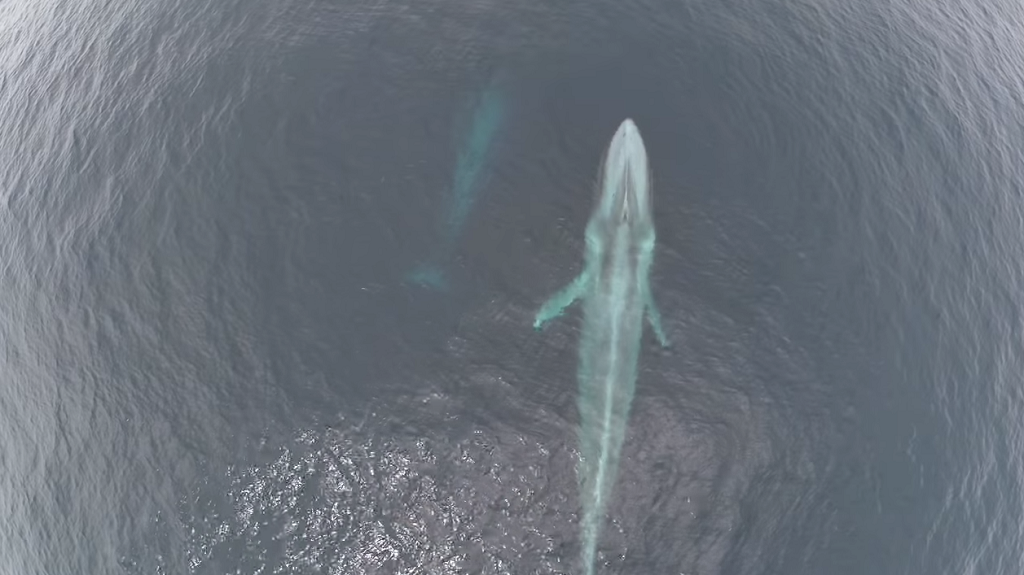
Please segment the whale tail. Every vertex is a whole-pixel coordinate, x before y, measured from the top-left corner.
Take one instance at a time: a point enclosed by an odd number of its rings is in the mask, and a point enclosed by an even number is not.
[[[412,270],[407,276],[406,280],[418,286],[438,291],[447,291],[449,288],[448,280],[441,267],[433,263],[427,263],[419,266]]]

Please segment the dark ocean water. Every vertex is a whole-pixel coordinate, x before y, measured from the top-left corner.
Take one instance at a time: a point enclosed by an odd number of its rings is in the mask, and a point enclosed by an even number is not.
[[[646,336],[629,430],[598,561],[601,574],[940,574],[1017,575],[1024,572],[1024,160],[1024,7],[1011,0],[710,0],[409,2],[12,0],[0,6],[0,575],[159,574],[550,574],[578,572],[575,370],[578,310],[539,334],[530,328],[537,306],[578,272],[599,157],[621,119],[634,118],[650,153],[659,243],[652,285],[674,347],[663,352]],[[424,289],[403,280],[435,247],[469,98],[495,73],[503,76],[507,109],[472,210],[448,260],[449,290]]]

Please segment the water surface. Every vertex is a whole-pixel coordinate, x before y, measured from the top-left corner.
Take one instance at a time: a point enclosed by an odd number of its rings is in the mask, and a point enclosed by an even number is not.
[[[652,281],[674,349],[662,353],[648,337],[619,476],[599,552],[599,574],[1019,573],[1024,569],[1021,372],[1022,139],[1021,6],[1010,1],[797,2],[793,0],[585,2],[140,2],[46,0],[4,4],[0,11],[0,510],[0,574],[67,573],[576,573],[579,541],[575,465],[577,313],[539,337],[529,326],[542,298],[579,273],[582,236],[602,148],[622,118],[633,117],[643,133],[652,164],[659,245]],[[501,148],[448,267],[449,293],[412,289],[402,277],[437,240],[436,223],[458,153],[457,119],[466,95],[497,69],[511,79]]]

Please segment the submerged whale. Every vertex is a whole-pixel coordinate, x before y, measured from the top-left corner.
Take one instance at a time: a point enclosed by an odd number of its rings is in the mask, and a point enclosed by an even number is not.
[[[451,191],[446,202],[441,242],[432,259],[416,267],[408,276],[409,280],[422,286],[440,290],[447,288],[446,276],[443,270],[443,262],[450,257],[465,226],[468,216],[482,189],[491,154],[493,142],[505,120],[506,110],[506,97],[501,86],[502,75],[498,75],[476,96],[468,131],[464,135],[457,156]]]
[[[536,315],[534,328],[539,329],[577,299],[582,299],[583,317],[578,363],[580,459],[578,473],[582,512],[581,523],[581,560],[585,575],[592,575],[604,514],[617,474],[617,468],[638,371],[638,361],[645,315],[662,347],[668,345],[659,312],[652,297],[649,278],[655,243],[649,168],[645,147],[638,128],[631,119],[626,119],[618,128],[603,158],[596,202],[585,232],[584,268],[575,280],[545,302]]]

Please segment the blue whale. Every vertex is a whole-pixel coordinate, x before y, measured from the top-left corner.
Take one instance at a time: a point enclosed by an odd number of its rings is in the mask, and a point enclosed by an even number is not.
[[[432,259],[413,270],[408,279],[417,284],[439,290],[447,289],[447,280],[442,266],[444,261],[450,258],[462,233],[471,210],[478,198],[491,155],[492,144],[504,121],[506,113],[506,99],[496,77],[476,98],[469,130],[463,140],[457,156],[451,191],[447,199],[441,242]]]
[[[593,575],[596,551],[605,511],[617,474],[617,469],[638,372],[638,363],[645,316],[660,344],[668,347],[659,312],[652,297],[649,278],[655,244],[650,178],[646,150],[638,128],[631,119],[626,119],[618,128],[603,158],[596,203],[586,228],[583,270],[575,280],[545,302],[536,315],[534,327],[539,329],[577,299],[582,300],[583,316],[578,360],[580,461],[578,471],[582,513],[581,522],[581,560],[585,575]]]

